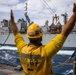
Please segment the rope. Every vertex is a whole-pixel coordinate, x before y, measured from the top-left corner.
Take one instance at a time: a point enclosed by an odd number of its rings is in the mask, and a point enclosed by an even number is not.
[[[5,40],[3,44],[4,45],[8,39],[10,35],[10,33],[9,33]]]
[[[55,68],[67,65],[68,63],[70,64],[72,63],[69,63],[68,59],[66,61],[58,65],[52,67]]]
[[[4,42],[3,43],[3,44],[1,42],[0,47],[3,47],[1,46],[5,44],[8,39],[10,35],[10,31],[9,31],[7,36]],[[9,28],[9,27],[8,26],[8,28]],[[3,28],[3,30],[4,30],[4,29]],[[6,31],[6,30],[5,29],[5,31]]]

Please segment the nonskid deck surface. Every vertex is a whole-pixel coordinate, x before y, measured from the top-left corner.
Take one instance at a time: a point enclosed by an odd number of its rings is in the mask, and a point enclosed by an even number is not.
[[[2,64],[0,64],[0,75],[24,75],[23,71],[19,71],[15,70],[15,67]]]
[[[24,75],[23,69],[22,71],[15,70],[15,67],[2,64],[0,64],[0,75]],[[53,74],[56,75],[63,75],[61,74]]]

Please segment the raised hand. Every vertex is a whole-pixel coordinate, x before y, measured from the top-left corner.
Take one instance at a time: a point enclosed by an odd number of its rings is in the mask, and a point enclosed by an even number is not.
[[[11,9],[10,13],[11,25],[14,35],[15,35],[19,33],[19,31],[14,20],[14,15],[12,10]]]
[[[76,3],[73,4],[74,8],[73,6],[73,12],[76,13]]]
[[[14,21],[14,15],[12,9],[10,15],[11,20],[11,24],[12,24],[16,23]]]

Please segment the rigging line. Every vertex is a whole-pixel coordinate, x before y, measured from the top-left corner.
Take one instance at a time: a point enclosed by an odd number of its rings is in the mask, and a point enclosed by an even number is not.
[[[68,58],[66,61],[56,66],[53,66],[53,68],[55,68],[67,65],[69,62]]]
[[[8,39],[10,35],[10,33],[8,33],[8,35],[3,44],[4,45]]]
[[[46,7],[50,12],[51,14],[51,10],[47,8],[48,7],[44,4],[45,3],[40,0],[42,4],[46,6]]]
[[[51,3],[53,7],[54,5],[55,10],[56,8],[56,7],[52,2],[51,0],[50,4]]]
[[[3,47],[1,46],[5,44],[8,39],[10,35],[10,30],[4,42],[3,43],[3,44],[1,42],[0,47]],[[9,28],[9,27],[8,26],[8,28]]]
[[[52,8],[51,8],[45,0],[43,0],[48,7],[49,7],[52,12],[53,14],[54,12]]]
[[[1,46],[5,44],[8,39],[10,35],[10,33],[9,33],[4,42],[3,43],[2,45],[2,43],[1,42],[0,47],[3,47]]]

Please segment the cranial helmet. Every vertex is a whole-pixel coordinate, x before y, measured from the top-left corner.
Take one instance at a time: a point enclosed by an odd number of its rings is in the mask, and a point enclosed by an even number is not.
[[[41,29],[38,24],[33,24],[35,23],[32,24],[28,27],[26,36],[29,38],[39,38],[43,36],[43,31],[42,33]]]

